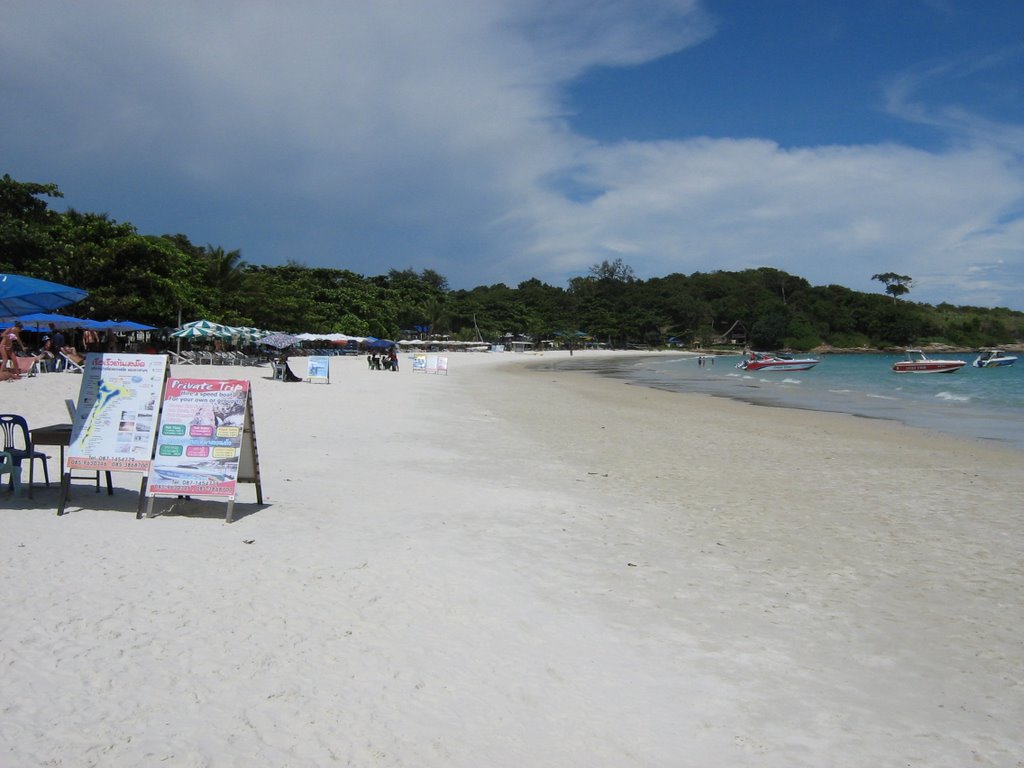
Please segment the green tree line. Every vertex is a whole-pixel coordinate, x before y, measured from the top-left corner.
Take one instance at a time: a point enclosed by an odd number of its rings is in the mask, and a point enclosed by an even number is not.
[[[104,214],[52,210],[46,200],[63,197],[56,184],[19,182],[6,175],[0,181],[0,271],[29,275],[86,289],[91,295],[73,308],[74,315],[102,319],[130,319],[164,328],[197,318],[291,332],[332,332],[394,338],[419,327],[458,339],[495,341],[509,334],[574,344],[585,336],[613,346],[684,344],[714,345],[732,337],[757,348],[806,350],[821,346],[879,348],[941,342],[967,347],[1004,345],[1024,339],[1024,313],[1007,309],[922,304],[895,298],[909,291],[910,277],[886,272],[888,295],[855,291],[838,285],[813,286],[804,279],[774,268],[670,274],[641,281],[622,260],[601,262],[560,288],[533,278],[513,287],[501,284],[452,291],[445,277],[431,270],[391,270],[385,275],[367,276],[344,269],[309,267],[293,261],[277,266],[247,265],[239,251],[192,243],[185,234],[149,236]]]

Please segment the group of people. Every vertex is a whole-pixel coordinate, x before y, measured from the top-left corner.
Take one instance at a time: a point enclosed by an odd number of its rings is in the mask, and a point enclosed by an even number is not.
[[[60,371],[69,359],[80,365],[84,359],[73,344],[68,344],[63,332],[53,324],[49,324],[50,333],[41,337],[37,348],[31,351],[27,348],[22,335],[24,324],[17,320],[0,334],[0,375],[7,379],[19,378],[22,368],[21,360],[30,360],[32,365],[39,363],[48,371]],[[83,334],[83,343],[88,343],[87,334],[92,334],[94,343],[99,344],[98,333],[88,328]]]
[[[395,347],[391,347],[389,351],[373,351],[367,355],[368,368],[371,370],[389,370],[398,373],[399,367],[398,353]]]

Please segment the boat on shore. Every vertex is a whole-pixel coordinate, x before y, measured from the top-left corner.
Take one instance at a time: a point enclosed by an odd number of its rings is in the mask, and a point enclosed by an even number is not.
[[[1017,357],[998,349],[991,349],[982,351],[972,364],[975,368],[990,368],[1011,366],[1017,361]]]
[[[811,369],[821,361],[816,358],[796,358],[790,355],[782,353],[751,352],[748,357],[736,365],[738,369],[750,371],[801,371]]]
[[[952,373],[958,371],[967,364],[964,360],[943,360],[928,358],[922,350],[916,349],[906,349],[906,360],[895,362],[892,366],[892,370],[897,373]]]

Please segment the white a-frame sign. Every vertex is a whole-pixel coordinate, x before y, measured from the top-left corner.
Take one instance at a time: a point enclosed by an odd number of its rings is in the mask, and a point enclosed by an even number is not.
[[[257,503],[263,504],[250,384],[247,380],[193,379],[171,377],[167,380],[152,466],[152,476],[147,489],[148,497],[147,516],[152,517],[155,497],[205,497],[225,500],[227,504],[225,520],[231,523],[238,482],[254,483]]]
[[[63,515],[69,494],[73,471],[107,472],[108,493],[112,493],[110,475],[111,471],[141,474],[143,488],[150,471],[156,422],[159,412],[161,387],[166,377],[167,357],[163,355],[112,354],[89,353],[86,357],[77,405],[74,411],[65,466],[61,468],[62,478],[57,515]],[[142,492],[140,488],[139,511],[142,507]]]

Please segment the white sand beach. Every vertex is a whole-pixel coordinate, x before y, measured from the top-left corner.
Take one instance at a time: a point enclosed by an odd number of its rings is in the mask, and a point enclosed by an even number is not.
[[[404,355],[400,373],[368,371],[362,358],[332,358],[331,384],[281,383],[265,368],[174,367],[175,376],[251,378],[265,504],[244,484],[230,525],[222,502],[158,500],[154,519],[135,520],[139,477],[116,473],[113,497],[76,481],[66,516],[56,517],[57,483],[35,489],[35,499],[0,492],[3,716],[0,720],[0,766],[551,766],[810,767],[831,766],[1024,767],[1024,517],[1024,454],[995,445],[840,415],[777,409],[640,388],[590,374],[524,370],[532,355],[451,354],[448,377],[415,373]],[[0,412],[21,413],[33,427],[68,421],[63,400],[77,397],[80,375],[50,374],[0,385]]]

